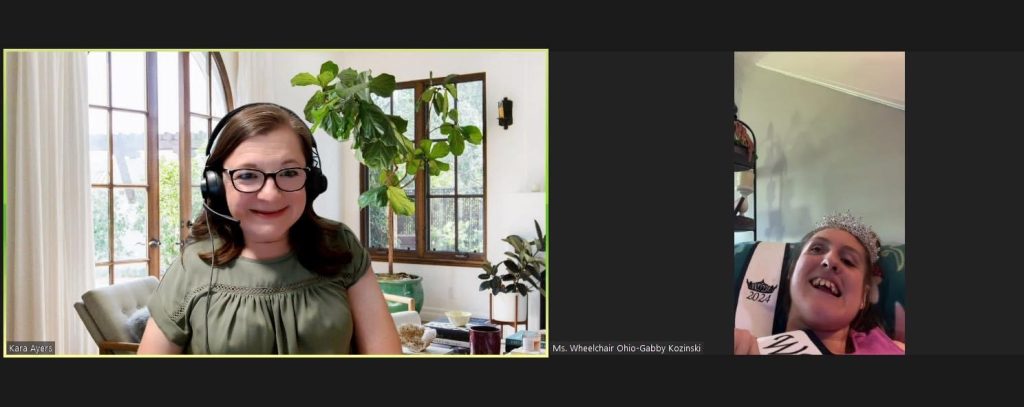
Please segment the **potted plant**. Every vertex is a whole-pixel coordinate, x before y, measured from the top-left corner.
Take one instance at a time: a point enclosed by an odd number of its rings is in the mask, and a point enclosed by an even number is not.
[[[546,269],[546,239],[538,223],[535,219],[536,240],[529,240],[517,235],[511,235],[502,240],[510,244],[514,250],[505,252],[506,259],[498,263],[492,264],[486,262],[481,266],[485,272],[478,275],[479,279],[483,280],[479,286],[480,291],[491,290],[491,320],[506,322],[519,322],[517,316],[526,314],[526,296],[536,288],[541,296],[546,297],[545,279]],[[543,302],[542,298],[541,318],[544,318]],[[506,272],[500,271],[503,265]]]
[[[416,106],[417,113],[421,106],[434,109],[435,114],[441,118],[440,133],[447,136],[447,141],[421,140],[417,145],[404,136],[408,122],[398,116],[386,114],[371,100],[371,94],[390,98],[395,88],[395,76],[385,73],[374,76],[370,71],[342,70],[331,60],[322,64],[318,75],[299,73],[291,79],[292,86],[313,86],[317,88],[304,108],[305,119],[312,123],[311,131],[322,128],[339,142],[354,139],[352,147],[361,163],[380,174],[380,185],[369,189],[358,198],[360,209],[370,205],[387,209],[388,231],[388,273],[377,273],[384,292],[416,298],[417,311],[422,311],[423,293],[420,276],[394,272],[394,215],[412,216],[416,207],[403,188],[415,180],[416,174],[425,168],[433,177],[450,169],[449,165],[441,161],[450,154],[460,157],[467,142],[478,145],[484,140],[481,130],[475,126],[460,126],[456,108],[457,88],[452,81],[457,75],[450,75],[425,91]]]

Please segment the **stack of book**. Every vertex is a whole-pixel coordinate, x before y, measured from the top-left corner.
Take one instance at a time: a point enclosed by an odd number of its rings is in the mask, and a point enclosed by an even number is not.
[[[411,352],[408,348],[403,346],[403,354],[442,354],[446,355],[469,354],[470,352],[469,348],[457,346],[444,345],[442,344],[432,342],[428,347],[420,352]]]
[[[493,326],[487,318],[471,318],[465,326],[457,327],[451,324],[445,316],[440,318],[426,323],[423,326],[437,330],[437,335],[431,343],[455,347],[470,348],[469,337],[469,327],[482,325]]]

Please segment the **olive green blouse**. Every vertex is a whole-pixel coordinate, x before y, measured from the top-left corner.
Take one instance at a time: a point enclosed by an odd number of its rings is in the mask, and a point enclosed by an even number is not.
[[[203,354],[350,354],[353,331],[353,321],[347,291],[364,274],[369,265],[369,256],[350,229],[342,225],[341,239],[353,256],[351,261],[336,277],[322,277],[304,268],[293,253],[271,260],[251,260],[239,256],[236,260],[214,269],[212,293],[207,301],[212,267],[200,259],[197,254],[211,251],[210,240],[193,243],[185,248],[182,259],[177,260],[164,272],[160,284],[148,303],[152,318],[170,341],[184,348],[184,353]]]

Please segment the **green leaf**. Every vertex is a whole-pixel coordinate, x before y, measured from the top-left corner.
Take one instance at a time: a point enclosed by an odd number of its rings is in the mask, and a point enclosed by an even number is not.
[[[395,213],[404,216],[412,216],[415,211],[415,206],[411,200],[408,197],[403,189],[392,186],[387,186],[388,192],[387,190],[388,199]]]
[[[330,114],[332,118],[335,122],[335,131],[333,134],[334,138],[338,140],[348,140],[350,136],[351,131],[351,127],[349,125],[349,121],[341,116],[337,112],[332,110]]]
[[[316,77],[309,73],[303,73],[296,74],[291,80],[291,86],[299,86],[318,85],[319,83]]]
[[[310,128],[311,133],[315,132],[317,128],[321,125],[324,118],[327,114],[328,108],[326,105],[322,105],[311,112],[314,120],[313,119],[314,124],[311,129]]]
[[[356,84],[358,80],[358,72],[350,68],[347,68],[341,72],[339,76],[340,80],[340,83],[347,87],[352,86]]]
[[[385,185],[385,188],[381,189],[377,194],[375,203],[378,207],[382,208],[386,208],[389,202],[388,199],[388,192]]]
[[[387,160],[383,158],[384,152],[384,145],[379,142],[365,142],[362,149],[362,153],[364,162],[368,167],[378,169],[385,168],[387,164]]]
[[[429,139],[423,139],[418,142],[418,150],[420,150],[424,155],[428,155],[430,151],[433,141]]]
[[[376,206],[381,206],[379,201],[379,197],[380,193],[387,187],[384,186],[380,186],[369,189],[360,195],[358,199],[358,203],[360,208],[364,208],[371,205]]]
[[[341,111],[343,116],[347,122],[348,127],[352,129],[356,128],[360,118],[358,106],[358,102],[354,100],[347,100],[343,105]]]
[[[486,280],[486,281],[481,282],[479,286],[479,291],[483,291],[487,290],[491,288],[491,285],[490,280]]]
[[[338,66],[331,61],[328,61],[322,64],[320,72],[318,76],[319,83],[321,86],[326,88],[331,81],[334,80],[337,75],[338,70]]]
[[[360,92],[368,87],[368,84],[362,83],[364,84],[360,84],[348,87],[338,86],[335,87],[335,93],[342,99],[348,99]],[[339,85],[341,84],[339,81]]]
[[[452,96],[453,97],[457,99],[457,88],[455,84],[451,83],[446,83],[444,86]]]
[[[331,79],[337,76],[339,69],[338,65],[333,62],[329,60],[323,63],[321,67],[320,74],[329,73],[331,74]]]
[[[328,110],[323,119],[321,125],[326,132],[333,137],[336,127],[333,115],[332,117],[333,110]]]
[[[338,137],[340,135],[339,131],[345,122],[338,113],[333,110],[327,111],[327,116],[324,121],[325,121],[324,130],[329,134],[334,137],[338,139],[343,139]]]
[[[370,80],[369,87],[370,91],[373,93],[383,97],[391,97],[395,87],[395,76],[388,74],[382,74]]]
[[[483,135],[480,129],[477,126],[470,125],[461,127],[462,132],[467,138],[470,143],[476,145],[480,145],[483,139]]]
[[[422,165],[422,161],[418,159],[412,159],[407,163],[406,168],[406,173],[409,174],[414,174],[419,171],[418,170],[421,165]]]
[[[403,118],[399,116],[393,115],[387,115],[387,116],[395,126],[395,131],[403,135],[403,137],[406,132],[408,127],[408,121]]]
[[[381,110],[371,102],[363,100],[358,101],[361,134],[365,142],[372,141],[382,143],[384,146],[391,147],[391,151],[397,151],[397,141],[393,135],[393,130],[391,124]],[[389,163],[393,157],[390,153],[381,156],[384,163]]]
[[[314,122],[314,119],[312,115],[312,111],[317,108],[324,103],[325,98],[326,94],[322,91],[318,90],[309,100],[305,106],[303,111],[304,113],[304,118],[309,122]]]
[[[457,110],[453,108],[448,113],[448,117],[454,122],[458,122],[458,112]]]
[[[329,72],[324,72],[319,75],[317,79],[318,79],[319,83],[322,87],[327,87],[328,85],[334,78]]]
[[[455,74],[449,74],[451,75],[447,75],[444,80],[443,83],[448,84],[452,83],[457,77],[459,75]]]
[[[440,133],[443,135],[450,135],[454,127],[452,124],[448,123],[442,123],[440,127],[439,128]]]
[[[443,121],[447,119],[447,113],[449,109],[449,101],[448,97],[442,94],[440,105],[441,105],[438,115],[442,117]]]
[[[484,262],[481,266],[481,268],[489,274],[494,274],[495,270],[494,266],[487,262]]]
[[[535,218],[535,228],[537,236],[538,248],[539,251],[545,251],[543,247],[545,238],[542,231],[538,221]]]
[[[502,281],[513,281],[517,278],[514,275],[510,274],[506,274],[501,277]]]
[[[488,279],[490,278],[490,274],[486,273],[481,273],[483,274],[479,274],[478,277],[480,279]]]
[[[430,161],[431,168],[436,168],[440,171],[448,171],[450,168],[449,164],[439,161],[435,160],[431,160],[433,161]],[[434,175],[440,175],[438,174],[431,174]]]
[[[461,134],[452,133],[448,137],[448,139],[450,150],[455,156],[461,156],[464,151],[465,147],[464,140]]]
[[[378,106],[370,101],[362,100],[360,102],[363,118],[370,118],[375,130],[378,135],[385,136],[392,136],[394,131],[388,119],[387,115],[383,113],[382,109]],[[388,145],[395,145],[398,143],[391,137],[385,137],[390,139]]]
[[[520,273],[520,268],[519,264],[511,260],[508,259],[503,261],[503,263],[505,266],[511,273],[516,274]]]
[[[408,153],[412,153],[415,149],[415,147],[412,141],[407,138],[403,137],[401,138],[400,138],[403,149]]]
[[[431,100],[431,101],[435,114],[440,117],[445,110],[443,109],[442,104],[444,97],[443,95],[439,95]]]
[[[517,253],[520,252],[526,251],[527,244],[525,240],[521,237],[517,235],[510,235],[502,240],[512,245],[516,249]]]
[[[429,158],[434,159],[438,159],[448,155],[449,151],[449,147],[446,142],[440,141],[442,142],[435,143],[429,154]]]
[[[435,88],[427,88],[422,95],[421,100],[423,103],[427,103],[431,102],[432,97],[435,92]]]
[[[524,284],[520,283],[519,283],[514,286],[518,289],[518,290],[520,294],[524,296],[528,295],[528,289]]]

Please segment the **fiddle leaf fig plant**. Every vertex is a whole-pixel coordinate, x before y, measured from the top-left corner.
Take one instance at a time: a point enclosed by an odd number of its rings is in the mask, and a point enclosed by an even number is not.
[[[399,116],[387,114],[373,102],[371,95],[386,98],[391,97],[396,87],[395,76],[385,73],[374,75],[369,71],[357,71],[351,68],[342,70],[331,60],[322,64],[317,75],[305,72],[295,75],[291,80],[292,86],[312,86],[316,89],[306,104],[303,112],[306,120],[312,123],[311,131],[322,128],[334,138],[340,141],[354,140],[352,147],[361,163],[379,174],[380,185],[364,192],[358,199],[360,209],[370,205],[387,209],[389,274],[393,274],[394,228],[394,213],[408,217],[415,213],[415,205],[403,189],[415,180],[416,174],[425,169],[434,177],[451,168],[441,160],[449,155],[460,156],[464,151],[466,142],[476,145],[482,144],[483,136],[481,129],[474,125],[460,126],[456,104],[457,96],[456,75],[449,75],[435,84],[431,73],[431,82],[416,105],[416,111],[420,112],[421,106],[432,109],[442,122],[437,129],[448,138],[443,141],[422,140],[415,144],[405,136],[409,123]]]

